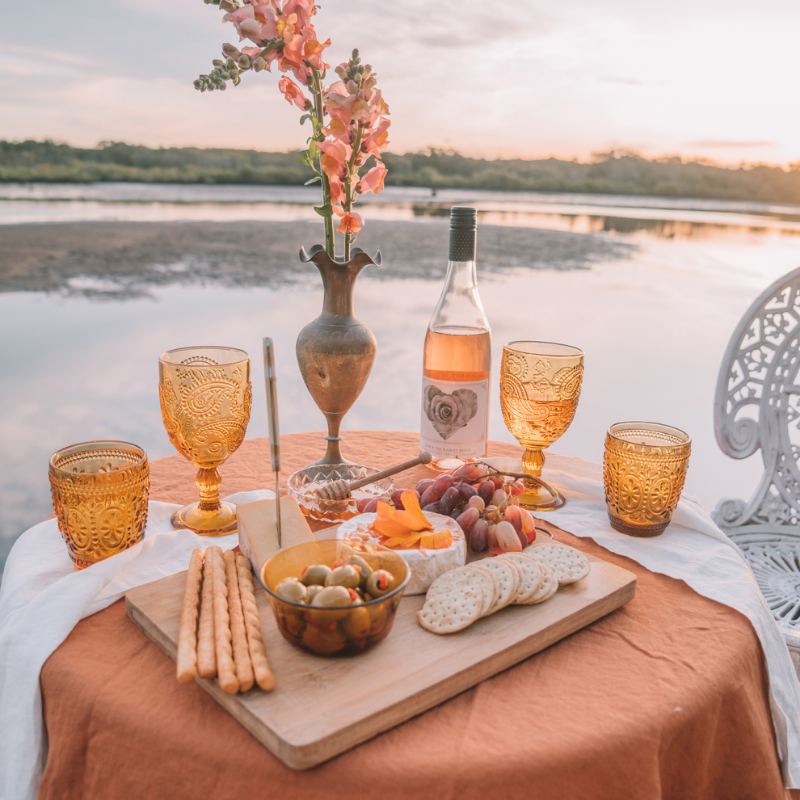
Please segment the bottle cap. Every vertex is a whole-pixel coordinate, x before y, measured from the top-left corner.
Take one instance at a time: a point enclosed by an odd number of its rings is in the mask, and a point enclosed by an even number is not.
[[[450,219],[450,236],[449,261],[465,262],[476,260],[477,214],[477,209],[469,207],[452,207]]]
[[[457,207],[451,207],[450,224],[451,230],[475,231],[477,228],[477,209],[470,207]]]

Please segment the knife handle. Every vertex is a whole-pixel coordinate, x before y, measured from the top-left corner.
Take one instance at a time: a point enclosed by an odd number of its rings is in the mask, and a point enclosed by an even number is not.
[[[269,427],[271,469],[276,472],[280,472],[280,441],[275,368],[274,359],[274,346],[271,338],[265,337],[263,341],[265,378]]]

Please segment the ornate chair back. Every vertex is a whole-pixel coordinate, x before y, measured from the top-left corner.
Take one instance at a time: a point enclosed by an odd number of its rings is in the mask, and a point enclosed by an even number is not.
[[[716,439],[721,449],[731,458],[742,459],[761,451],[765,471],[758,486],[749,501],[725,498],[720,501],[712,514],[715,521],[742,550],[750,564],[763,593],[786,637],[796,667],[800,666],[800,469],[797,464],[800,459],[800,272],[800,267],[779,279],[761,294],[741,320],[731,338],[719,372],[714,411]]]

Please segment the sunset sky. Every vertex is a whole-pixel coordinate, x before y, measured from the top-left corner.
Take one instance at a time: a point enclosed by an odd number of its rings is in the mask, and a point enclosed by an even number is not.
[[[800,112],[797,53],[800,3],[789,0],[673,0],[668,4],[643,3],[639,0],[565,0],[559,4],[518,0],[440,0],[323,0],[315,25],[321,39],[332,37],[327,59],[335,66],[356,46],[375,69],[392,113],[391,148],[395,153],[440,146],[483,158],[552,156],[585,159],[594,152],[623,147],[650,156],[676,154],[734,164],[744,161],[786,164],[800,161]],[[89,146],[106,139],[153,145],[229,146],[267,150],[299,149],[307,135],[297,126],[298,112],[277,92],[275,74],[248,74],[240,87],[203,96],[192,88],[192,79],[209,71],[223,41],[238,41],[232,26],[221,24],[222,11],[199,0],[72,0],[42,0],[35,4],[6,4],[0,29],[0,139],[48,138]]]

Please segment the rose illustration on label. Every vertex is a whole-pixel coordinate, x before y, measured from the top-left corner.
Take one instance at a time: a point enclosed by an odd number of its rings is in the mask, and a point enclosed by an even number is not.
[[[478,409],[478,395],[470,389],[462,388],[448,394],[432,384],[426,387],[424,394],[424,413],[442,439],[447,440],[458,430],[466,426],[476,414]]]

